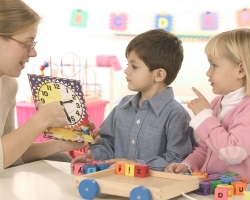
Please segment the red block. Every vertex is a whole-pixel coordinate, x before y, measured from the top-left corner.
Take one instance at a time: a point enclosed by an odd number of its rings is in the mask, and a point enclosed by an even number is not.
[[[149,165],[137,164],[136,166],[135,164],[135,168],[134,175],[135,177],[139,177],[143,178],[151,176],[150,175],[150,167]]]

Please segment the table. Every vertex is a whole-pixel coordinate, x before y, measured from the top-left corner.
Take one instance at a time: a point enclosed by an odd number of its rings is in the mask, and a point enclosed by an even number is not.
[[[0,199],[3,200],[65,200],[83,200],[80,196],[77,189],[74,185],[74,176],[70,174],[70,163],[59,162],[55,161],[46,161],[42,160],[7,169],[4,172],[0,173]],[[111,200],[128,200],[128,198],[106,195],[101,195],[95,199],[100,200],[108,199]],[[188,195],[197,200],[214,200],[213,195],[205,196],[196,195],[195,193],[189,193]],[[187,200],[187,198],[183,196],[177,197],[171,200]],[[235,196],[231,200],[243,200],[243,197]]]

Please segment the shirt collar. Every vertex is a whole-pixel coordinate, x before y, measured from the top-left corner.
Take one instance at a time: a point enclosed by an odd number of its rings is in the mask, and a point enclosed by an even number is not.
[[[236,101],[242,100],[246,95],[244,91],[244,87],[243,87],[239,89],[229,93],[226,96],[225,94],[222,100],[221,103],[230,103]]]
[[[173,87],[167,87],[167,88],[150,99],[143,101],[142,104],[149,102],[150,106],[151,104],[152,109],[155,113],[158,116],[161,111],[165,106],[169,102],[174,98],[174,94],[172,88]],[[122,105],[120,105],[121,108],[127,106],[125,105],[129,105],[131,103],[134,108],[137,109],[137,103],[141,95],[139,91],[137,94],[133,95],[125,102],[124,101]]]

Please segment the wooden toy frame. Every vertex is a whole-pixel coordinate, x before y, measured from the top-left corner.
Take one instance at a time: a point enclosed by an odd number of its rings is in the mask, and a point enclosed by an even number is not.
[[[82,180],[89,179],[94,179],[98,184],[100,188],[100,193],[118,196],[126,197],[130,197],[130,193],[132,189],[139,186],[143,186],[150,190],[153,200],[164,200],[172,198],[181,195],[181,192],[187,193],[195,190],[199,188],[199,181],[198,177],[185,175],[168,173],[150,170],[150,176],[145,178],[115,174],[115,169],[109,169],[97,172],[80,176],[75,176],[75,184],[77,188]]]

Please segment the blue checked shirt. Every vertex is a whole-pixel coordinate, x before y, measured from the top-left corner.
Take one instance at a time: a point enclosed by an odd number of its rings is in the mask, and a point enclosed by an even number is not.
[[[137,103],[140,97],[140,92],[134,95],[125,96],[115,108],[111,112],[102,124],[100,128],[100,135],[101,137],[98,142],[90,147],[93,157],[97,160],[105,160],[115,158],[123,158],[135,161],[142,164],[149,164],[152,170],[163,171],[170,163],[177,162],[181,162],[188,154],[192,152],[192,148],[195,142],[195,138],[193,133],[193,129],[189,126],[190,117],[186,110],[174,99],[174,95],[171,87],[169,87],[148,100],[144,100],[138,109]]]

